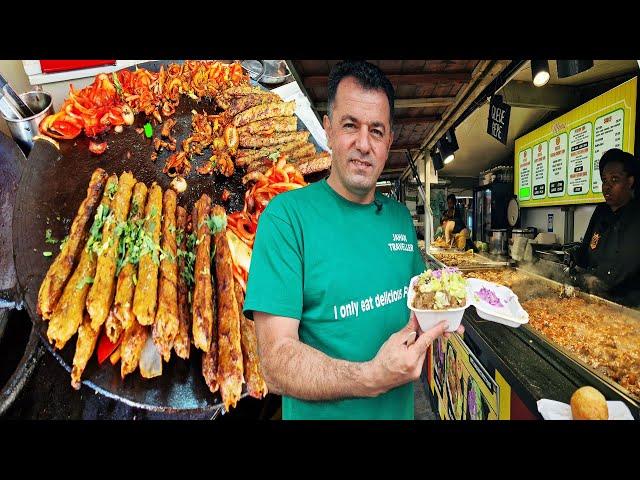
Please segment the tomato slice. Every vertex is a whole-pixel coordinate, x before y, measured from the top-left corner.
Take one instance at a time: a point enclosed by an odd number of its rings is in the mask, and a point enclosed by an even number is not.
[[[107,336],[105,331],[103,331],[99,340],[98,344],[97,353],[98,363],[101,365],[116,349],[121,342],[124,335],[121,334],[116,343],[112,343]]]
[[[89,150],[93,153],[98,155],[103,154],[107,147],[107,142],[97,143],[93,141],[90,141],[89,146]]]
[[[56,120],[51,125],[50,129],[63,135],[68,139],[74,138],[80,134],[82,130],[82,128],[68,121],[64,120]]]

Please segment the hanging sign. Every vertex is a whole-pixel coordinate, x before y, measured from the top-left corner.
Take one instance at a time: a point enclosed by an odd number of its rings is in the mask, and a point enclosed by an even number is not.
[[[491,99],[490,103],[487,133],[502,143],[506,145],[508,132],[510,113],[511,106],[503,102],[503,98],[499,95],[494,95]]]

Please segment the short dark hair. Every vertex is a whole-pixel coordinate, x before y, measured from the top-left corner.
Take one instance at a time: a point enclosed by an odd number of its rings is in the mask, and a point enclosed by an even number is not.
[[[599,163],[599,167],[600,175],[602,176],[605,166],[611,162],[618,162],[622,164],[625,172],[626,173],[631,176],[635,176],[637,171],[637,161],[632,154],[623,151],[617,148],[613,148],[606,151],[602,156]]]
[[[453,200],[454,204],[457,202],[457,198],[456,198],[455,194],[452,193],[447,196],[447,203],[450,199]]]
[[[331,116],[336,95],[339,83],[346,77],[353,77],[364,90],[383,90],[387,97],[390,110],[390,124],[393,125],[395,91],[391,83],[379,67],[363,60],[346,60],[336,64],[332,69],[329,75],[328,84],[328,113]]]
[[[599,169],[601,177],[602,176],[606,165],[612,162],[622,163],[623,169],[628,176],[634,177],[634,184],[632,188],[637,192],[640,192],[639,185],[640,185],[639,162],[631,153],[625,152],[618,148],[614,148],[606,151],[602,156],[599,163]]]

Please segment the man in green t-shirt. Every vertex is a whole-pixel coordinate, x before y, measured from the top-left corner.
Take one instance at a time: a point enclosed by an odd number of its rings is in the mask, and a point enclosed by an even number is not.
[[[261,364],[270,391],[283,396],[283,419],[414,419],[413,382],[419,377],[429,344],[447,329],[445,322],[423,333],[414,317],[409,318],[406,296],[410,278],[426,269],[417,246],[412,218],[405,206],[376,192],[376,182],[384,167],[393,138],[392,123],[394,91],[390,82],[375,65],[360,61],[338,63],[330,73],[328,88],[328,115],[322,120],[332,154],[332,169],[329,178],[303,188],[278,195],[269,204],[260,217],[253,251],[244,309],[245,315],[255,320]]]

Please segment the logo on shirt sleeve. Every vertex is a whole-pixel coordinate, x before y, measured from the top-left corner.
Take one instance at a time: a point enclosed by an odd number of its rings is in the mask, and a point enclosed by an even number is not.
[[[591,250],[595,250],[597,247],[600,237],[601,237],[599,233],[595,232],[592,237],[590,242],[590,246]]]
[[[398,233],[394,233],[392,236],[392,241],[388,244],[390,251],[394,252],[398,251],[402,251],[413,252],[414,248],[413,244],[408,242],[407,238],[405,234]]]

